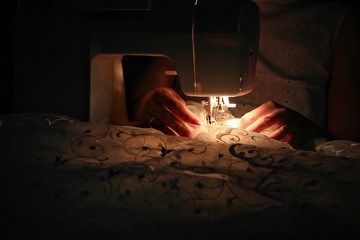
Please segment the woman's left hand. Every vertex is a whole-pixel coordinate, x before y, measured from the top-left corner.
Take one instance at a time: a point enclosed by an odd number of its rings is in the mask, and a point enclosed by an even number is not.
[[[286,142],[295,147],[314,137],[319,133],[320,128],[299,113],[283,106],[273,101],[270,101],[263,104],[257,108],[245,114],[240,120],[240,127],[247,130],[266,134],[271,138]]]

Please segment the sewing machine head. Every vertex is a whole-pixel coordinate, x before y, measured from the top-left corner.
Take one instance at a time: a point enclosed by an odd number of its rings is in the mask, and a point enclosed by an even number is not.
[[[14,111],[48,111],[62,113],[85,120],[87,116],[91,122],[108,122],[120,124],[128,121],[124,80],[123,57],[128,56],[159,56],[166,57],[174,63],[176,71],[169,74],[177,74],[182,90],[186,95],[203,97],[218,96],[237,96],[249,93],[252,89],[258,49],[259,33],[259,24],[258,7],[254,2],[247,0],[170,0],[132,0],[126,1],[98,0],[41,0],[42,5],[36,0],[21,1],[18,21],[16,25],[16,63],[14,96],[22,96],[14,100]]]
[[[176,65],[176,72],[172,71],[167,74],[177,74],[183,91],[186,95],[203,97],[220,96],[232,97],[247,94],[252,90],[258,48],[259,34],[259,19],[257,6],[254,2],[248,1],[195,0],[189,1],[171,2],[171,6],[166,1],[155,7],[155,2],[149,3],[149,10],[154,15],[143,22],[129,19],[124,26],[118,26],[122,34],[112,34],[108,36],[104,33],[93,36],[93,45],[97,44],[97,52],[93,52],[94,59],[92,73],[92,108],[91,112],[94,120],[99,118],[96,113],[103,111],[102,117],[108,115],[104,111],[104,102],[100,101],[96,96],[103,99],[104,95],[100,89],[105,87],[103,77],[93,78],[105,70],[98,66],[102,58],[115,55],[118,59],[128,55],[164,56],[170,59]],[[209,101],[209,111],[211,112],[213,105],[220,101]],[[180,12],[178,16],[169,16],[170,13]],[[116,114],[118,119],[122,114]],[[109,103],[115,101],[109,99]],[[100,56],[100,60],[95,58]],[[119,68],[121,64],[119,59]]]

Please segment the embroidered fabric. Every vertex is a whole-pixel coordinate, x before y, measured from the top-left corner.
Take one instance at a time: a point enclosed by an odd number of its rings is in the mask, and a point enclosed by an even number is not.
[[[167,229],[172,233],[186,229],[200,237],[205,228],[211,236],[215,229],[228,232],[241,230],[240,234],[246,239],[266,239],[270,236],[292,236],[293,231],[288,232],[278,221],[284,221],[293,229],[309,237],[339,234],[343,237],[346,229],[355,225],[360,211],[358,203],[360,162],[358,158],[359,146],[344,140],[339,146],[346,150],[346,156],[328,154],[322,144],[320,152],[300,151],[284,146],[278,148],[278,142],[255,134],[223,125],[211,135],[211,141],[201,137],[193,138],[166,135],[154,129],[83,122],[65,116],[50,114],[11,114],[1,116],[0,134],[1,166],[0,170],[2,195],[1,199],[2,217],[17,230],[11,235],[24,233],[27,238],[37,230],[45,231],[47,236],[55,237],[88,236],[94,231],[105,235],[122,236],[126,239],[143,234],[156,238]],[[261,218],[264,224],[255,224]]]

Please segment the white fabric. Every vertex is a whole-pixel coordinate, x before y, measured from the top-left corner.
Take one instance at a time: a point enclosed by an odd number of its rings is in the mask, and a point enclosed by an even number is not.
[[[241,239],[359,239],[358,227],[360,222],[359,191],[360,179],[359,144],[351,141],[324,142],[314,151],[302,151],[290,148],[285,144],[261,135],[223,125],[192,138],[166,135],[154,129],[81,122],[66,116],[45,113],[39,114],[0,114],[1,192],[0,202],[3,227],[0,236],[8,229],[12,239],[210,239],[214,239],[213,235],[218,233],[217,239],[234,239],[226,236],[236,236]],[[189,232],[178,237],[185,229]]]

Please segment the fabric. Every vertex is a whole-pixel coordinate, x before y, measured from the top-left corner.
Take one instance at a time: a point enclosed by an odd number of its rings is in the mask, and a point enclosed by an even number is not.
[[[81,239],[211,239],[215,236],[225,239],[267,239],[274,237],[278,239],[350,239],[356,233],[360,222],[359,193],[359,144],[347,141],[321,143],[319,151],[298,151],[282,143],[259,134],[236,129],[225,125],[217,126],[215,131],[192,138],[165,135],[155,129],[82,122],[63,115],[41,113],[0,115],[0,125],[1,181],[0,216],[2,224],[0,234],[1,239]],[[338,154],[328,151],[332,145]]]

